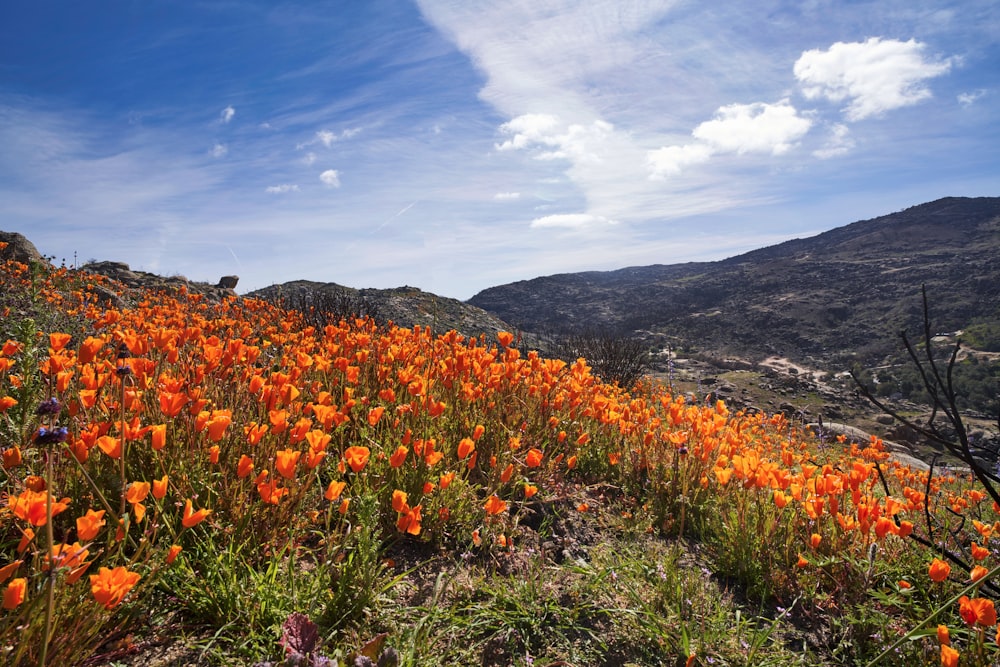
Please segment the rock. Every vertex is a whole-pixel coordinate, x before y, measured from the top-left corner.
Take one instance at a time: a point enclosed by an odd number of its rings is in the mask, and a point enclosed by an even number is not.
[[[218,284],[215,286],[219,288],[230,289],[234,289],[237,285],[239,280],[239,276],[233,275],[229,275],[220,277]]]
[[[879,424],[888,425],[892,425],[895,420],[891,415],[883,415],[885,414],[876,416],[876,420]]]
[[[2,250],[0,250],[0,260],[12,260],[26,264],[34,262],[45,262],[46,260],[37,249],[31,241],[21,234],[16,232],[8,232],[0,231],[0,242],[9,244]]]

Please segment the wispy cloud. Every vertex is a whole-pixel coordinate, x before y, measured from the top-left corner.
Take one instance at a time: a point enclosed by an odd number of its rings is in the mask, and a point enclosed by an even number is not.
[[[221,158],[227,155],[228,151],[228,147],[226,145],[219,143],[215,143],[213,147],[210,152],[210,155],[215,158]]]
[[[232,120],[235,115],[236,111],[233,106],[226,106],[220,113],[220,119],[223,124],[228,124]]]
[[[519,192],[499,192],[493,195],[494,200],[505,201],[518,200],[521,196]]]
[[[957,97],[957,99],[961,106],[968,108],[987,95],[987,91],[984,89],[978,89],[971,92],[960,93]]]
[[[295,184],[281,184],[274,186],[269,186],[264,190],[268,193],[273,194],[284,194],[292,192],[299,192],[300,190],[299,186]]]

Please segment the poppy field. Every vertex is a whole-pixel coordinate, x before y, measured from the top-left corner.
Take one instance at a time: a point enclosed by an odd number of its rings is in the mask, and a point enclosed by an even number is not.
[[[967,471],[910,468],[893,459],[880,442],[830,441],[776,414],[733,412],[725,404],[679,395],[654,381],[627,388],[602,383],[583,358],[570,365],[521,348],[511,332],[476,338],[355,320],[314,329],[297,312],[248,298],[213,302],[193,293],[145,292],[120,309],[99,298],[102,278],[79,271],[6,262],[0,299],[0,664],[13,665],[151,665],[154,648],[175,650],[175,664],[842,665],[992,665],[1000,661],[996,609],[1000,509]]]

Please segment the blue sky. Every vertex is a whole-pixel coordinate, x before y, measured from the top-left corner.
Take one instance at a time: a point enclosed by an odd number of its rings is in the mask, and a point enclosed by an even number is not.
[[[1000,8],[994,0],[927,0],[714,2],[655,0],[455,0],[303,2],[112,0],[88,3],[55,1],[0,4],[0,230],[21,232],[58,261],[118,260],[136,269],[206,281],[237,273],[241,292],[299,278],[363,287],[411,286],[464,300],[485,287],[556,273],[716,259],[948,196],[1000,196]]]

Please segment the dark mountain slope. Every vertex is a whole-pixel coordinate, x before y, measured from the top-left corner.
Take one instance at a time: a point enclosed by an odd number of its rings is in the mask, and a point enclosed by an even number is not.
[[[946,198],[882,217],[850,224],[807,239],[797,239],[717,262],[634,267],[613,271],[555,275],[486,289],[468,301],[527,331],[561,331],[591,328],[628,333],[636,331],[665,335],[688,347],[747,356],[776,354],[801,359],[814,356],[829,360],[853,354],[872,359],[897,346],[896,334],[901,328],[916,330],[920,322],[920,286],[926,283],[931,299],[935,324],[943,330],[957,330],[975,322],[1000,320],[1000,198]]]

